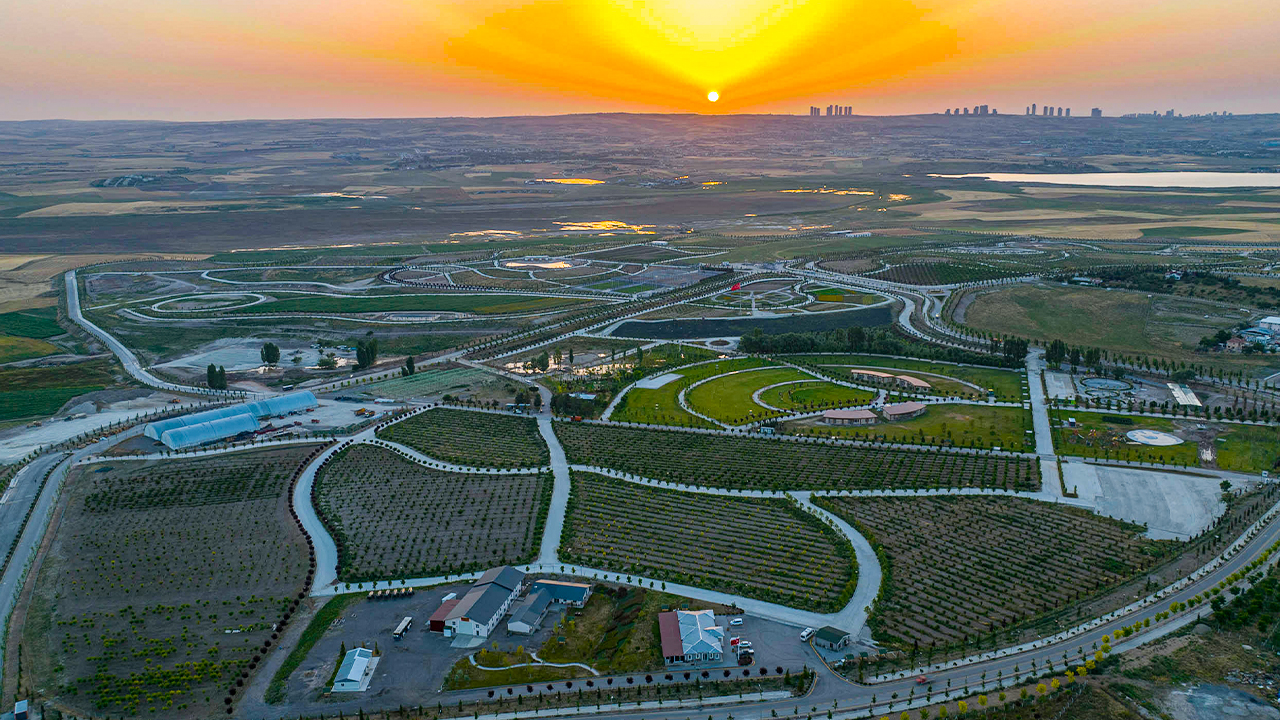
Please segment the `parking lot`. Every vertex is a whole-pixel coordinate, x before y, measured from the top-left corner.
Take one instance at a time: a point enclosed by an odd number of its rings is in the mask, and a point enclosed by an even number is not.
[[[479,648],[453,648],[453,640],[428,631],[427,621],[448,593],[466,594],[469,583],[421,589],[411,598],[358,601],[335,621],[287,683],[287,703],[303,714],[343,712],[380,707],[412,706],[442,702],[452,703],[494,697],[562,692],[571,687],[599,688],[668,684],[787,673],[821,665],[813,649],[799,640],[800,628],[745,615],[740,626],[729,625],[733,616],[717,616],[717,622],[726,628],[725,657],[719,662],[683,665],[617,675],[444,693],[439,691],[451,666]],[[362,644],[383,654],[367,692],[339,693],[324,698],[344,645],[347,651]],[[552,628],[566,610],[558,606],[547,614],[541,629],[532,636],[507,633],[505,619],[483,645],[507,650],[520,646],[536,649],[552,637]],[[752,664],[740,667],[729,643],[732,637],[748,643],[754,651]],[[403,617],[414,617],[413,626],[401,641],[391,635]]]

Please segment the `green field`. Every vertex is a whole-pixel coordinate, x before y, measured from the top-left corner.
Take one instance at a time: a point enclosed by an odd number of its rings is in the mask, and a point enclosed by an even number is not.
[[[712,377],[736,370],[774,365],[772,361],[759,358],[738,358],[670,370],[681,377],[658,388],[648,389],[634,387],[625,394],[610,417],[617,421],[705,428],[713,428],[712,424],[685,411],[678,405],[677,396],[682,389],[702,379]]]
[[[732,425],[741,425],[776,413],[769,411],[753,401],[752,395],[756,390],[778,383],[812,379],[812,375],[787,367],[742,372],[714,379],[704,383],[686,393],[686,400],[693,409],[707,416]]]
[[[113,360],[102,359],[71,365],[47,368],[12,368],[0,369],[0,415],[0,421],[50,416],[69,400],[79,395],[117,384],[115,373],[118,369]]]
[[[1200,337],[1234,325],[1244,318],[1244,314],[1233,312],[1219,304],[1194,299],[1088,287],[1021,285],[983,294],[974,299],[966,311],[965,320],[970,327],[998,334],[1009,334],[1036,340],[1060,339],[1070,345],[1089,346],[1129,354],[1157,354],[1177,359],[1205,358],[1192,354]],[[1240,362],[1245,356],[1230,358],[1218,355],[1216,362]]]
[[[867,404],[875,397],[874,393],[829,382],[813,380],[815,381],[780,386],[761,393],[761,400],[770,406],[795,411],[805,411],[823,408],[842,407]]]
[[[236,314],[265,314],[289,312],[330,313],[406,312],[415,311],[465,312],[484,315],[539,312],[577,307],[593,301],[570,298],[514,296],[491,294],[464,295],[460,294],[405,294],[376,297],[340,297],[324,296],[290,297],[232,311]]]
[[[1194,421],[1175,421],[1169,418],[1136,416],[1128,415],[1123,416],[1069,409],[1051,409],[1050,415],[1054,428],[1054,450],[1061,455],[1072,455],[1105,459],[1153,462],[1196,467],[1200,466],[1197,443],[1190,441],[1177,445],[1162,447],[1130,444],[1124,436],[1127,432],[1137,429],[1147,429],[1176,434],[1181,424],[1194,424]],[[1060,422],[1075,417],[1077,428],[1058,427]]]
[[[0,314],[0,335],[5,335],[38,339],[44,339],[66,333],[57,323],[57,306],[36,309],[24,310]]]
[[[54,354],[60,351],[58,347],[45,341],[28,337],[16,337],[0,335],[0,363],[12,362]]]
[[[1276,464],[1280,459],[1280,428],[1243,425],[1229,425],[1225,433],[1214,442],[1217,454],[1216,461],[1220,468],[1237,472],[1256,473],[1265,470],[1275,474]]]
[[[937,374],[971,383],[995,391],[998,400],[1015,402],[1024,399],[1022,385],[1025,379],[1025,373],[1013,370],[956,365],[917,359],[901,359],[861,354],[843,354],[839,355],[796,355],[787,358],[796,362],[838,366],[859,366],[901,371],[904,375],[914,372]],[[965,386],[950,386],[945,383],[936,383],[937,388],[941,391],[945,388],[953,389],[964,394],[974,394],[974,390]],[[848,368],[832,368],[833,373],[848,374]],[[919,378],[935,384],[935,378],[924,375]]]
[[[939,404],[929,406],[924,415],[906,421],[893,423],[879,423],[869,426],[830,426],[812,421],[788,423],[788,431],[801,433],[814,432],[820,435],[852,439],[872,439],[883,438],[893,441],[959,447],[998,448],[1019,452],[1034,447],[1034,439],[1025,433],[1032,428],[1030,411],[1021,408],[960,404]]]
[[[1194,226],[1172,226],[1164,227],[1141,228],[1142,237],[1175,238],[1189,238],[1238,234],[1248,232],[1240,229]]]

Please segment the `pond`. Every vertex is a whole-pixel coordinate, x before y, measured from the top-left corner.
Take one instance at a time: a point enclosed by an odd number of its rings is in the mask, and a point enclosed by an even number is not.
[[[930,177],[953,179],[985,179],[996,182],[1029,183],[1113,187],[1199,188],[1280,187],[1280,173],[1259,173],[1192,171],[1157,172],[1061,173],[990,173],[955,175],[931,174]]]

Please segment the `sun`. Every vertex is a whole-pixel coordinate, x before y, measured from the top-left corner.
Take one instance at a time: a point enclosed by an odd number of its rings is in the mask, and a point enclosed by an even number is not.
[[[707,95],[707,100],[713,103],[718,101],[719,97],[719,93],[715,91],[710,91]]]

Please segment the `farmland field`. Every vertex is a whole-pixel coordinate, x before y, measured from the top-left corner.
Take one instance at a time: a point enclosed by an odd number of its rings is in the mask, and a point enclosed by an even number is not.
[[[679,339],[740,336],[759,329],[764,333],[805,332],[826,331],[854,326],[873,327],[888,325],[894,320],[888,305],[837,312],[802,314],[783,317],[731,319],[684,319],[652,323],[648,322],[628,321],[618,326],[611,334],[615,337],[629,337],[674,340]]]
[[[857,584],[851,546],[836,531],[794,505],[790,499],[742,499],[653,488],[588,473],[575,473],[561,550],[562,559],[595,567],[732,592],[790,606],[832,612],[844,606]],[[756,536],[771,538],[768,543],[743,542],[743,527]]]
[[[821,436],[833,436],[846,439],[886,439],[890,441],[955,447],[998,448],[1013,451],[1029,451],[1034,445],[1034,440],[1025,432],[1032,429],[1030,411],[1014,407],[1009,407],[943,403],[930,405],[923,416],[899,422],[882,422],[869,426],[835,426],[822,424],[815,421],[796,421],[787,423],[787,431],[799,434],[815,433]]]
[[[0,421],[32,417],[50,416],[69,400],[79,395],[112,386],[117,384],[117,374],[120,370],[113,360],[102,359],[58,367],[40,368],[0,368],[0,417]]]
[[[546,465],[549,461],[549,453],[533,418],[445,408],[432,408],[377,432],[378,437],[408,446],[436,459],[455,464],[494,467],[532,467]]]
[[[869,403],[875,396],[873,392],[816,380],[779,386],[761,393],[761,400],[769,406],[795,411],[809,411],[821,409],[862,405]]]
[[[1105,518],[1080,509],[1016,498],[968,497],[923,497],[919,498],[822,498],[819,503],[852,523],[888,557],[891,570],[886,573],[887,585],[874,612],[873,630],[878,638],[899,647],[960,646],[988,645],[996,632],[1066,608],[1076,601],[1111,588],[1149,568],[1178,547],[1177,543],[1145,539],[1141,528]]]
[[[778,383],[812,379],[811,375],[789,367],[781,367],[736,373],[712,379],[686,392],[686,401],[696,411],[731,425],[740,425],[777,414],[754,402],[751,396],[755,391]]]
[[[321,295],[301,297],[289,297],[228,312],[235,314],[265,314],[291,312],[316,313],[341,313],[345,314],[379,312],[433,311],[474,313],[479,315],[542,312],[560,309],[576,308],[594,301],[571,298],[548,297],[508,296],[489,294],[402,294],[376,297],[334,297]]]
[[[946,285],[984,281],[1019,275],[1020,271],[991,267],[981,264],[949,262],[910,262],[869,273],[866,277],[913,285]]]
[[[0,335],[0,364],[50,355],[60,352],[58,347],[43,340],[26,337],[17,337]]]
[[[786,359],[799,363],[816,365],[820,367],[829,366],[828,372],[840,374],[847,378],[850,368],[842,366],[857,366],[880,369],[884,371],[896,370],[903,374],[920,373],[931,373],[974,384],[994,391],[999,401],[1018,401],[1023,398],[1022,385],[1025,379],[1025,374],[1015,370],[958,365],[906,358],[894,358],[861,354],[836,355],[803,355],[787,356]],[[920,378],[933,383],[934,377],[923,374]],[[976,392],[971,388],[964,387],[963,392],[968,395]]]
[[[338,579],[347,582],[463,573],[504,564],[517,564],[531,560],[539,546],[552,484],[548,475],[488,476],[446,473],[421,466],[385,449],[360,443],[337,454],[316,478],[316,508],[339,547]]]
[[[554,427],[571,463],[597,465],[674,483],[759,490],[924,488],[931,487],[989,487],[1024,490],[1040,490],[1039,466],[1034,459],[941,452],[823,445],[802,441],[720,436],[674,430],[653,430],[561,422]]]
[[[429,366],[408,377],[400,377],[378,382],[365,386],[365,393],[380,398],[384,397],[398,400],[413,397],[428,397],[463,389],[494,379],[494,375],[485,371],[467,367],[458,367],[446,369],[438,369],[434,366]]]
[[[43,308],[24,310],[0,314],[0,335],[5,335],[37,339],[44,339],[66,333],[57,323],[57,307]]]
[[[682,368],[672,368],[669,372],[681,376],[656,388],[634,387],[627,392],[614,410],[611,419],[622,422],[632,422],[710,428],[712,424],[687,412],[678,404],[677,397],[680,391],[697,381],[737,370],[774,365],[772,361],[751,357],[725,360]]]
[[[53,543],[40,568],[24,633],[22,666],[39,692],[87,716],[158,714],[163,717],[205,717],[222,712],[223,698],[241,672],[252,672],[262,660],[262,646],[304,587],[308,568],[307,543],[290,516],[287,493],[292,475],[318,446],[295,446],[284,449],[258,450],[190,460],[107,462],[81,467],[67,481],[62,519],[53,526]]]

